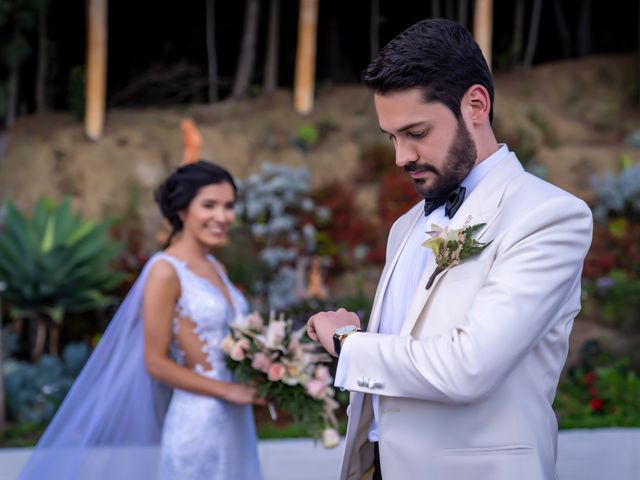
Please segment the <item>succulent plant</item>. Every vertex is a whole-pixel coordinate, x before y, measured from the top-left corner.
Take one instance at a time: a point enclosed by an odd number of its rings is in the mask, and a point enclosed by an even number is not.
[[[6,361],[2,372],[4,377],[8,411],[10,419],[20,422],[26,422],[37,425],[44,424],[50,420],[71,386],[75,378],[90,355],[90,349],[86,343],[68,343],[63,351],[62,359],[44,354],[35,365],[24,361],[12,359]]]
[[[57,336],[66,312],[77,312],[107,306],[115,301],[105,293],[119,284],[120,276],[109,269],[109,262],[120,249],[119,244],[109,239],[107,233],[110,223],[106,221],[83,220],[81,215],[71,212],[70,200],[66,198],[58,206],[47,200],[41,200],[36,204],[32,218],[25,218],[9,200],[5,205],[5,214],[0,232],[0,281],[6,282],[6,289],[3,295],[10,307],[10,312],[13,318],[30,320],[35,324],[36,333],[32,352],[33,360],[38,359],[44,350],[47,328],[51,329],[49,349],[52,354],[57,355]]]

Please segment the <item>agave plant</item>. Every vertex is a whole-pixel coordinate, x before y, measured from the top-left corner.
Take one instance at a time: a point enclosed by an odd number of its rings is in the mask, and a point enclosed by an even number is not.
[[[81,215],[71,212],[70,201],[67,197],[57,206],[49,200],[39,200],[31,218],[24,217],[10,201],[6,202],[3,225],[0,231],[0,279],[5,281],[6,289],[3,295],[10,306],[10,315],[18,321],[29,320],[36,329],[32,346],[32,359],[37,360],[44,350],[48,330],[49,332],[49,352],[57,356],[59,332],[66,312],[77,312],[102,307],[113,303],[114,298],[104,294],[119,283],[120,277],[109,268],[108,263],[120,249],[120,245],[108,238],[107,233],[110,222],[97,222],[93,220],[83,220]]]

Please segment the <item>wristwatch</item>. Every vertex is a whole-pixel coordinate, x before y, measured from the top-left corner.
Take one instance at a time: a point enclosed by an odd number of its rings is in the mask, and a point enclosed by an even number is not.
[[[333,335],[333,340],[334,348],[336,355],[340,354],[342,340],[353,333],[362,331],[360,328],[353,325],[348,325],[341,327],[336,330]]]

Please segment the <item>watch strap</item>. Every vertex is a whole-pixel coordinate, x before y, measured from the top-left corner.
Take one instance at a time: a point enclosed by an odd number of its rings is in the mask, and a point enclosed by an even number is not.
[[[361,331],[360,327],[356,327],[355,329],[346,333],[342,334],[339,335],[334,333],[333,338],[334,349],[337,356],[341,355],[340,354],[342,344],[342,340],[352,334]]]

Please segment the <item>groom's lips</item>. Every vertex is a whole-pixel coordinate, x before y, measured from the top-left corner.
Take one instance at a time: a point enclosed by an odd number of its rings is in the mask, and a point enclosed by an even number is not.
[[[417,180],[425,179],[429,174],[439,175],[438,174],[437,170],[429,165],[419,165],[414,162],[404,166],[405,171],[410,175],[412,179]]]
[[[410,176],[414,179],[421,179],[425,178],[428,174],[432,173],[431,174],[435,173],[430,170],[420,170],[422,171],[418,171],[410,172]]]
[[[414,182],[421,182],[425,180],[431,176],[436,176],[440,175],[435,171],[430,169],[426,170],[412,171],[409,173],[411,177]]]

